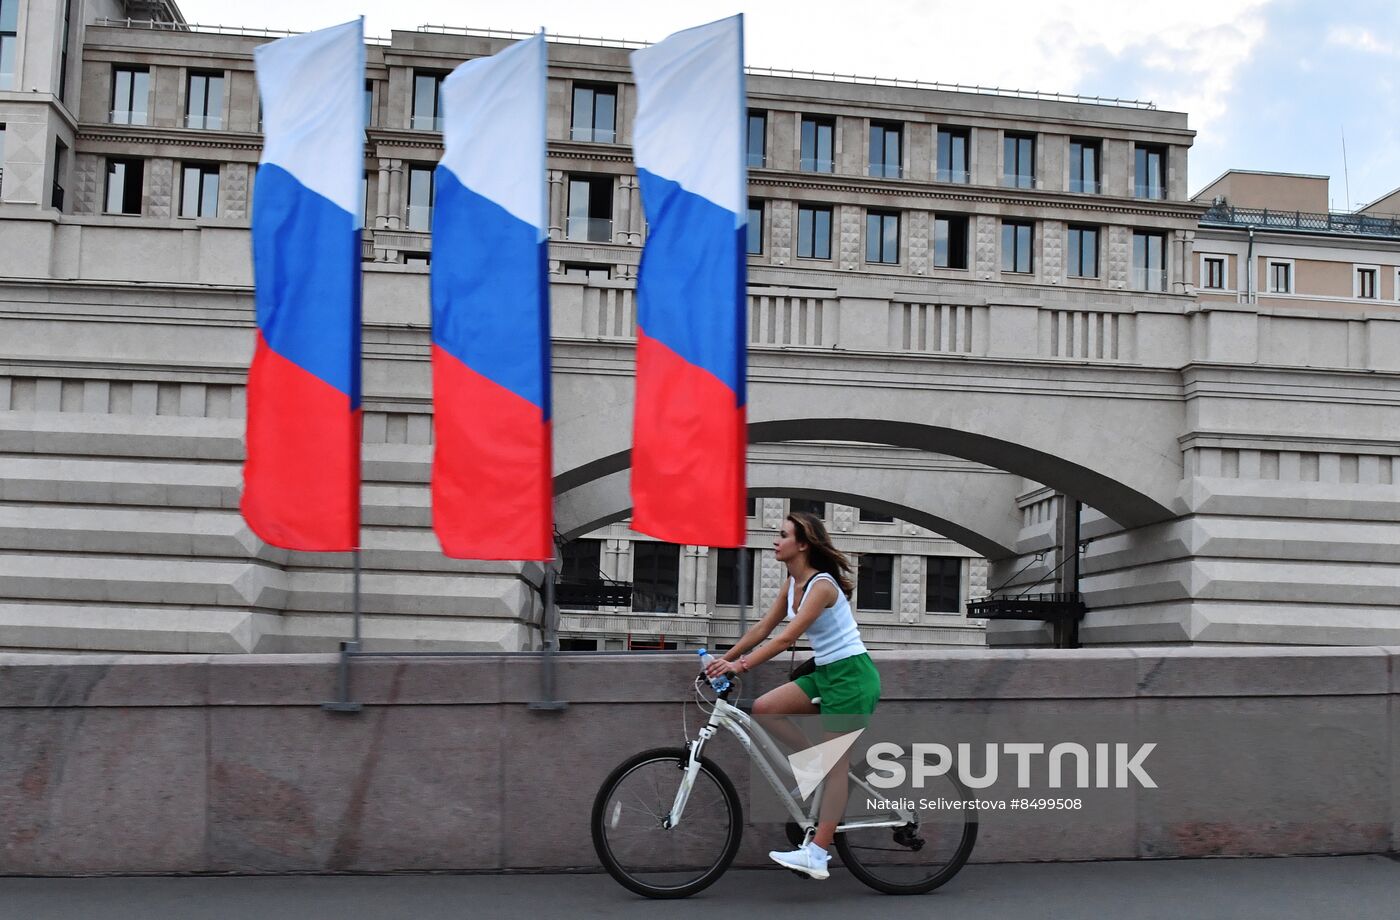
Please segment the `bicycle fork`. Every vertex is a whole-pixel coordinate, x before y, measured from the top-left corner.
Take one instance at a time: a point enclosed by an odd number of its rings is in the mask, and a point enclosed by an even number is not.
[[[713,725],[707,725],[699,730],[697,740],[687,743],[688,758],[683,767],[683,777],[669,813],[662,821],[662,828],[670,829],[678,825],[700,767],[700,756],[705,742],[714,736],[716,730]]]

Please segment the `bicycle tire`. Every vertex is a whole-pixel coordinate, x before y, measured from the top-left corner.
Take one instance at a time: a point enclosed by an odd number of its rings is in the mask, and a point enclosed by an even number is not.
[[[929,877],[915,881],[896,881],[881,875],[881,869],[858,854],[860,848],[853,848],[847,833],[838,833],[833,841],[843,864],[860,882],[877,891],[891,895],[911,895],[928,893],[946,883],[956,875],[969,859],[976,842],[979,827],[976,809],[968,809],[964,813],[960,838],[950,857]],[[949,777],[963,801],[968,798],[966,791],[956,779]],[[894,842],[895,829],[890,829],[891,841]]]
[[[710,886],[727,870],[737,853],[742,836],[743,816],[741,801],[733,783],[720,768],[704,757],[700,758],[700,774],[710,777],[729,812],[729,826],[715,862],[696,877],[677,884],[661,885],[630,872],[614,852],[608,837],[608,807],[616,789],[640,768],[650,764],[659,764],[673,767],[676,780],[662,804],[669,809],[689,755],[685,748],[655,748],[638,753],[618,765],[603,782],[595,799],[591,815],[590,826],[595,849],[602,865],[616,881],[633,892],[653,899],[674,899],[688,897]],[[686,811],[691,820],[722,820],[721,816],[697,813],[693,801]],[[701,778],[697,776],[696,789],[701,788]]]

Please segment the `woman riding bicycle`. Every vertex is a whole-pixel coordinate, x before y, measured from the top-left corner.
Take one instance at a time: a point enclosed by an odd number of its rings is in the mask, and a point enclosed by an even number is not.
[[[861,640],[849,600],[853,588],[848,557],[835,548],[821,520],[811,514],[796,512],[787,515],[774,546],[775,558],[786,565],[789,576],[785,595],[776,596],[766,614],[724,656],[710,664],[706,676],[746,672],[788,650],[806,632],[815,653],[816,670],[767,692],[753,703],[755,717],[820,714],[828,741],[864,726],[880,696],[880,677]],[[826,783],[815,839],[791,852],[771,851],[769,856],[781,865],[819,879],[828,878],[829,851],[849,794],[845,783]],[[795,750],[807,748],[810,743],[791,722],[764,719],[765,727]],[[847,774],[847,754],[827,772],[840,778]],[[788,624],[779,635],[757,648],[783,620]]]

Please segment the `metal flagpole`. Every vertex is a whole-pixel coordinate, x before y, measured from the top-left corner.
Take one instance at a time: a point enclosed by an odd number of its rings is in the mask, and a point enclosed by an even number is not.
[[[736,645],[747,631],[747,614],[750,597],[750,561],[749,550],[747,546],[741,546],[738,551],[738,575],[737,580],[739,607],[739,633]],[[743,696],[741,692],[738,703],[742,703]]]

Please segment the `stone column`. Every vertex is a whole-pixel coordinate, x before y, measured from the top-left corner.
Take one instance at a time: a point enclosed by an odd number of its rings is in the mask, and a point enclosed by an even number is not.
[[[549,240],[562,240],[564,235],[565,194],[564,181],[564,173],[560,170],[548,170],[549,188]]]
[[[389,225],[389,208],[391,177],[391,168],[389,160],[381,158],[379,162],[376,211],[375,218],[375,229],[387,229]]]
[[[625,244],[630,242],[632,222],[632,215],[631,208],[634,190],[634,179],[630,176],[620,176],[617,180],[617,191],[614,206],[614,222],[612,239],[614,243]]]
[[[403,161],[399,159],[391,159],[390,167],[389,197],[387,215],[387,228],[393,230],[400,229],[403,225],[404,203],[405,191],[402,187],[403,173]]]

